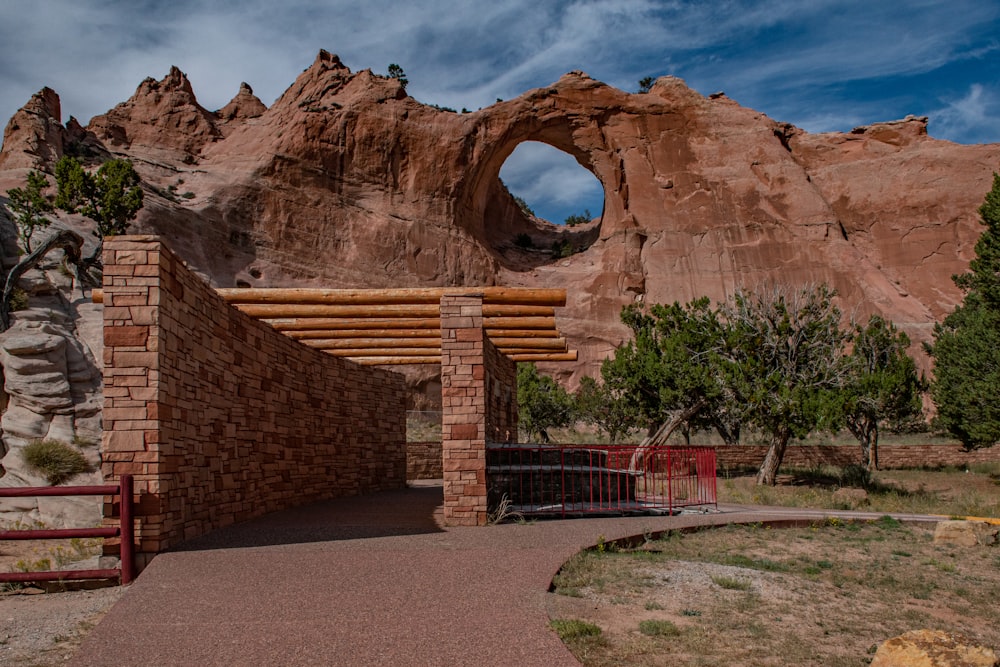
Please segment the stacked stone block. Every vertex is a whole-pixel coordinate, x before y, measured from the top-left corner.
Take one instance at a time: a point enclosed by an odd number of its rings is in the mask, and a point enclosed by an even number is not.
[[[487,517],[486,441],[498,434],[516,434],[517,421],[516,394],[516,368],[515,363],[499,353],[486,336],[483,329],[482,294],[473,294],[465,296],[443,296],[441,302],[442,368],[442,462],[444,485],[444,520],[447,525],[485,525]]]
[[[137,534],[140,566],[162,549],[226,525],[285,508],[334,497],[405,486],[405,387],[401,374],[363,367],[306,347],[229,306],[154,236],[108,238],[104,248],[104,318],[105,322],[103,474],[110,481],[127,472],[135,476],[138,521]]]

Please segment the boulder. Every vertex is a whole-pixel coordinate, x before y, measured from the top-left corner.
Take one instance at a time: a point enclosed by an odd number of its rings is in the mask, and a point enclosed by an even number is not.
[[[979,545],[997,545],[1000,528],[985,521],[971,520],[949,520],[936,523],[933,540],[934,544],[946,544],[967,547],[973,547]]]
[[[976,645],[961,635],[932,630],[915,630],[885,641],[878,649],[871,663],[871,667],[997,667],[1000,663],[997,655],[992,649]]]

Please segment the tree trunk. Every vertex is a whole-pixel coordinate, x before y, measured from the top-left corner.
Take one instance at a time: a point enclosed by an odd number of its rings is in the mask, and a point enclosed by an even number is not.
[[[705,398],[700,400],[661,426],[651,435],[644,438],[631,457],[629,466],[629,470],[638,470],[643,468],[644,460],[649,449],[656,446],[665,444],[676,428],[693,417],[706,403]]]
[[[868,436],[869,443],[868,448],[868,455],[866,459],[866,463],[868,471],[876,471],[879,469],[878,454],[878,441],[879,435],[877,421],[872,426],[871,430]]]
[[[776,482],[776,476],[784,455],[791,433],[786,429],[780,429],[774,436],[759,470],[756,479],[756,485],[768,485],[773,486]]]
[[[847,422],[849,430],[859,442],[861,447],[861,463],[870,471],[874,471],[878,469],[878,425],[877,420],[862,419],[858,420],[853,420],[849,419]]]
[[[734,446],[739,444],[740,436],[740,429],[739,424],[737,424],[731,428],[721,420],[715,419],[714,424],[717,432],[726,446]]]
[[[83,238],[73,230],[61,230],[49,238],[12,268],[6,278],[2,296],[0,300],[0,331],[6,331],[10,326],[10,300],[18,281],[27,271],[36,266],[47,253],[56,248],[63,248],[70,263],[77,267],[77,277],[80,278],[81,257]]]

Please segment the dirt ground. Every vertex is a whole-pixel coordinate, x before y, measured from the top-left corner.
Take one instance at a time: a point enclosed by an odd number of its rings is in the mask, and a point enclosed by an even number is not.
[[[549,614],[552,619],[579,619],[599,626],[602,636],[567,642],[585,665],[770,665],[867,666],[879,643],[906,631],[927,628],[959,633],[984,646],[1000,650],[1000,611],[994,603],[1000,594],[1000,546],[962,547],[933,545],[931,529],[888,523],[884,525],[823,525],[806,529],[723,528],[652,542],[636,553],[588,553],[570,561],[556,580],[557,592],[548,596]],[[663,636],[649,636],[639,631],[639,622],[646,620],[668,621],[674,628]]]
[[[0,665],[43,667],[66,664],[87,633],[122,595],[124,589],[119,586],[108,586],[86,590],[61,590],[55,583],[49,594],[40,588],[0,584]],[[0,541],[0,571],[11,571],[19,561],[32,563],[44,558],[53,559],[53,551],[61,547],[66,552],[74,550],[68,541],[53,542]],[[75,566],[96,567],[96,562],[78,561]]]

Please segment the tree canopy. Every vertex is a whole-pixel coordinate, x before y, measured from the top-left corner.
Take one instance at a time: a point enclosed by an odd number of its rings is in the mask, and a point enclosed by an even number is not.
[[[926,385],[918,376],[915,363],[906,351],[910,343],[909,338],[892,323],[877,315],[872,315],[866,325],[856,325],[853,333],[848,380],[842,394],[844,423],[861,444],[863,464],[870,470],[878,469],[878,443],[880,423],[887,421],[900,423],[922,414],[922,395]]]
[[[928,349],[935,361],[935,379],[931,386],[931,393],[938,410],[936,424],[960,440],[967,449],[992,446],[1000,441],[1000,175],[994,174],[993,185],[979,211],[984,229],[975,247],[976,257],[970,262],[969,271],[952,279],[964,293],[963,302],[934,329],[934,342]]]
[[[404,90],[408,84],[408,80],[402,67],[395,63],[390,63],[387,69],[388,77],[399,81]]]
[[[129,160],[114,159],[103,163],[95,173],[87,172],[79,160],[65,156],[56,163],[55,172],[58,189],[55,206],[70,213],[80,213],[97,223],[95,235],[100,239],[125,233],[129,225],[143,205],[143,192],[139,185],[140,179]]]
[[[519,363],[517,369],[517,396],[520,427],[527,432],[529,440],[549,441],[548,429],[565,426],[571,423],[574,417],[573,400],[565,390],[549,376],[539,374],[534,364],[528,363]]]
[[[24,189],[14,188],[7,191],[9,201],[8,206],[14,216],[14,221],[18,230],[18,236],[27,254],[32,252],[31,241],[32,237],[37,230],[48,227],[52,221],[46,216],[54,210],[53,205],[42,191],[49,186],[47,176],[33,170],[28,172],[26,185]]]
[[[634,336],[601,366],[602,384],[591,381],[580,390],[589,403],[609,402],[600,408],[587,408],[593,422],[611,434],[624,434],[628,428],[619,424],[631,415],[652,434],[682,420],[689,429],[715,428],[726,443],[738,444],[744,424],[767,436],[770,447],[758,475],[758,484],[773,484],[789,439],[803,437],[818,429],[834,429],[847,422],[860,440],[865,461],[876,461],[878,423],[918,413],[920,385],[913,362],[906,354],[908,339],[882,318],[873,318],[865,327],[843,328],[832,290],[824,286],[803,289],[775,288],[759,292],[737,291],[730,300],[713,308],[708,297],[682,304],[625,307],[621,317]],[[845,353],[853,336],[856,342],[851,356]]]

